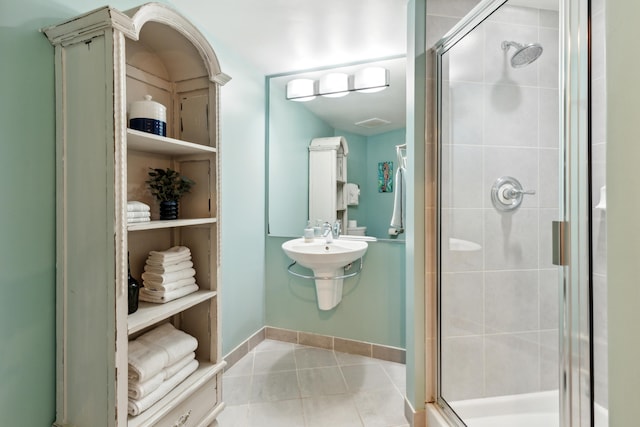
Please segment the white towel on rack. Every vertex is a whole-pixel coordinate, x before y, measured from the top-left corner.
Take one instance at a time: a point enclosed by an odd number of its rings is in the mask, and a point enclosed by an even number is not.
[[[354,183],[345,183],[346,197],[347,205],[351,206],[355,206],[359,204],[360,189],[358,185]]]
[[[145,271],[141,276],[143,280],[157,284],[164,284],[174,282],[181,279],[189,278],[195,276],[196,271],[192,268],[187,268],[181,270],[160,274]]]
[[[128,201],[127,204],[127,211],[130,212],[136,212],[140,211],[145,212],[149,212],[150,210],[150,206],[146,204],[139,201]]]
[[[193,267],[193,263],[191,260],[187,260],[173,264],[155,266],[153,265],[145,264],[144,268],[145,272],[148,272],[152,273],[159,274],[169,273],[182,270],[184,269]]]
[[[134,399],[128,399],[128,413],[133,416],[139,415],[166,395],[195,371],[198,367],[198,360],[193,360],[175,375],[166,380],[155,390],[144,398],[138,400]]]
[[[389,232],[390,235],[396,235],[404,231],[405,215],[405,170],[402,165],[397,168],[395,177],[396,185],[394,200],[393,212]]]
[[[197,284],[183,286],[177,289],[165,292],[166,291],[156,291],[151,289],[141,288],[139,295],[140,300],[153,303],[166,303],[182,297],[197,291],[199,288]]]
[[[146,289],[155,291],[159,291],[170,292],[186,286],[195,284],[196,282],[195,277],[190,277],[188,278],[182,279],[171,282],[164,284],[151,281],[143,281],[143,285]]]

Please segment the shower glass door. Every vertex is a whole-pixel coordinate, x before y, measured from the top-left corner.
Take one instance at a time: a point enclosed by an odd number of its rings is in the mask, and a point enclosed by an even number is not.
[[[542,9],[503,1],[484,1],[436,46],[438,107],[439,175],[438,402],[462,426],[565,426],[581,424],[563,421],[562,411],[573,417],[568,406],[576,405],[574,419],[589,418],[588,405],[564,398],[565,391],[579,394],[589,384],[566,385],[573,352],[587,355],[576,366],[589,369],[589,338],[573,343],[573,333],[579,334],[585,324],[577,322],[575,332],[568,316],[585,314],[563,307],[563,294],[576,297],[575,306],[584,311],[584,295],[570,293],[570,268],[559,266],[559,251],[554,264],[552,223],[564,218],[567,207],[564,191],[569,188],[565,176],[570,156],[582,154],[564,149],[568,136],[560,131],[570,125],[563,125],[560,107],[562,91],[566,83],[558,77],[571,70],[560,59],[561,28],[559,8]],[[563,390],[559,390],[561,374],[565,378]]]

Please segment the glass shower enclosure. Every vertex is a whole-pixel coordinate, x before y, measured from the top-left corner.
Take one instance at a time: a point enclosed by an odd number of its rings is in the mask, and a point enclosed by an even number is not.
[[[562,51],[565,34],[576,37],[587,30],[576,25],[580,13],[587,10],[577,6],[563,14],[561,7],[538,8],[503,0],[482,2],[436,45],[438,186],[438,387],[438,402],[454,423],[473,427],[589,425],[594,413],[590,391],[589,292],[582,286],[589,274],[588,213],[589,173],[587,148],[581,148],[589,133],[583,133],[587,107],[565,108],[588,94],[580,70],[586,69],[586,46],[576,46],[573,57]]]

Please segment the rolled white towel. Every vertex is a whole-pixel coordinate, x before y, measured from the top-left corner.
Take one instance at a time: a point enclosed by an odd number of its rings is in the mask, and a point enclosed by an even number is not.
[[[156,347],[164,351],[167,355],[167,360],[160,369],[162,369],[175,363],[197,349],[198,344],[197,339],[182,331],[177,329],[170,323],[165,323],[136,338],[136,341],[140,341],[150,347]]]
[[[139,298],[143,301],[155,303],[166,303],[182,297],[194,292],[196,292],[199,288],[197,284],[187,285],[171,291],[166,292],[162,291],[156,291],[144,288],[140,289]]]
[[[159,387],[165,380],[165,374],[164,369],[148,380],[143,382],[135,381],[128,381],[128,397],[134,399],[141,399],[151,393]]]
[[[158,388],[144,398],[138,400],[134,399],[128,399],[128,413],[133,416],[139,415],[158,401],[183,381],[197,369],[198,365],[198,360],[192,360],[191,362],[176,374],[163,382]]]
[[[135,223],[150,222],[150,217],[146,217],[142,218],[127,218],[127,223]]]
[[[146,204],[139,201],[128,201],[127,204],[127,211],[130,212],[144,211],[149,212],[150,210],[150,206]]]
[[[144,268],[145,272],[148,272],[156,274],[161,274],[174,272],[193,267],[193,263],[190,259],[186,261],[182,261],[174,264],[163,265],[157,266],[145,264]]]
[[[150,218],[150,212],[136,211],[131,211],[127,212],[127,217],[128,219],[133,218]]]
[[[159,274],[148,272],[144,272],[141,276],[143,280],[159,284],[164,284],[173,282],[177,280],[183,279],[195,276],[196,271],[192,268],[188,268],[181,270],[167,273]]]
[[[130,381],[144,382],[149,380],[160,372],[168,365],[169,357],[167,352],[157,347],[153,347],[138,339],[129,342],[128,349],[128,376]]]
[[[155,291],[161,291],[168,292],[176,290],[185,286],[192,285],[196,283],[195,277],[188,278],[182,279],[172,282],[162,284],[155,282],[143,281],[143,286],[147,289]]]

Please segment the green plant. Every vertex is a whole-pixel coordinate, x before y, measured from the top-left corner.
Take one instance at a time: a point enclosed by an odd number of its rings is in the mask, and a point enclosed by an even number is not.
[[[176,171],[169,168],[165,169],[155,168],[150,168],[148,174],[150,178],[146,183],[152,195],[159,201],[178,201],[182,196],[190,191],[195,182],[186,177],[182,176]]]

